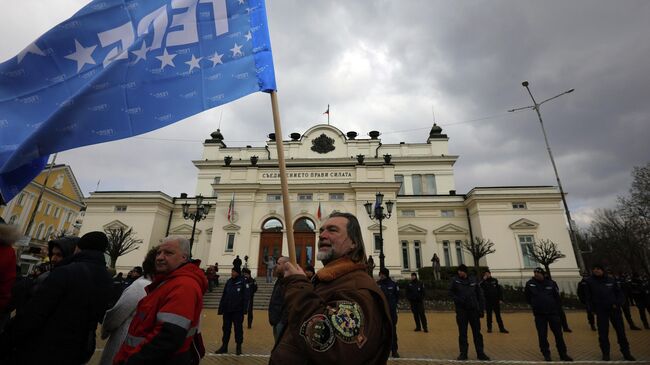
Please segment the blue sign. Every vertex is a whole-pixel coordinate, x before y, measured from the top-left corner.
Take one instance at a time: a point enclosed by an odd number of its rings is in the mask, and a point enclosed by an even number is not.
[[[71,18],[53,28],[28,46],[15,57],[0,65],[0,196],[6,203],[20,192],[43,169],[49,154],[78,147],[130,137],[154,130],[257,91],[269,92],[276,89],[274,70],[264,0],[94,0]]]

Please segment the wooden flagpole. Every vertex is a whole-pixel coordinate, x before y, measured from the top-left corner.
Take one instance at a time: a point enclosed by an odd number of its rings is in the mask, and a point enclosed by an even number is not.
[[[282,198],[285,221],[285,231],[287,239],[289,256],[290,261],[294,264],[297,264],[296,257],[295,244],[293,230],[292,214],[291,214],[289,193],[283,144],[281,125],[276,91],[270,92],[271,98],[274,126],[276,141],[276,146],[278,158],[280,178],[282,193]]]

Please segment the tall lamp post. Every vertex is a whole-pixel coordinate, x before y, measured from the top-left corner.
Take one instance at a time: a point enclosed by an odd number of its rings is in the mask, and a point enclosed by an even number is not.
[[[203,199],[204,199],[201,195],[195,196],[196,204],[196,209],[190,213],[190,204],[186,201],[182,206],[183,215],[184,219],[188,220],[193,220],[193,224],[190,241],[190,257],[194,241],[194,236],[197,222],[206,218],[212,205],[208,204],[203,204]]]
[[[533,109],[537,114],[543,134],[545,143],[554,172],[565,210],[566,217],[568,221],[570,237],[573,250],[577,260],[577,262],[581,272],[585,272],[585,266],[581,251],[579,247],[573,226],[573,223],[560,179],[546,133],[543,122],[540,110],[540,106],[545,103],[566,94],[572,93],[575,89],[571,89],[547,99],[539,103],[538,104],[529,88],[529,82],[527,81],[522,82],[522,86],[525,87],[533,102],[533,105],[508,110],[508,112],[514,112],[527,109]]]
[[[382,205],[384,196],[380,191],[376,195],[375,205],[373,210],[373,203],[367,201],[364,205],[367,213],[371,220],[378,220],[379,224],[380,252],[379,258],[380,260],[380,269],[383,269],[385,266],[385,260],[383,240],[383,231],[382,220],[390,218],[394,202],[389,200],[385,203],[387,212],[385,215],[384,210]]]

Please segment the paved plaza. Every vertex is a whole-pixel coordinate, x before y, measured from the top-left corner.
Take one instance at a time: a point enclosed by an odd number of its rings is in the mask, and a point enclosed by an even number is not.
[[[414,332],[414,323],[411,313],[403,311],[399,314],[398,331],[400,359],[389,359],[389,365],[468,363],[476,362],[470,333],[470,361],[454,361],[458,354],[457,332],[454,312],[428,312],[429,333]],[[244,364],[248,365],[268,363],[268,356],[273,344],[271,328],[268,324],[266,311],[255,311],[253,328],[244,330],[243,356],[234,356],[234,339],[231,339],[230,350],[232,355],[213,355],[220,344],[222,319],[214,309],[204,309],[201,327],[208,353],[201,364]],[[538,348],[532,314],[528,312],[503,313],[503,320],[511,334],[489,333],[483,332],[486,352],[493,360],[488,363],[511,364],[523,364],[544,363]],[[580,364],[601,363],[597,337],[597,333],[589,329],[584,312],[570,311],[566,313],[573,333],[565,333],[565,338],[570,354]],[[650,330],[627,332],[633,355],[642,363],[650,364]],[[614,333],[610,329],[610,339],[612,346],[612,360],[608,364],[622,362],[622,357],[619,351]],[[97,352],[89,364],[98,364],[103,341],[99,341]],[[549,333],[553,359],[559,361],[554,345],[553,335]],[[346,362],[342,358],[341,365]]]

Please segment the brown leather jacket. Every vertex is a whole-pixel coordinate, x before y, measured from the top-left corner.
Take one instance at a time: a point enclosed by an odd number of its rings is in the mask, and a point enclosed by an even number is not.
[[[391,319],[386,299],[377,285],[367,274],[365,265],[352,262],[349,258],[343,257],[330,263],[316,274],[313,284],[301,275],[293,275],[285,278],[286,288],[285,299],[289,314],[289,326],[272,352],[269,364],[295,365],[302,364],[386,364],[391,346]]]

